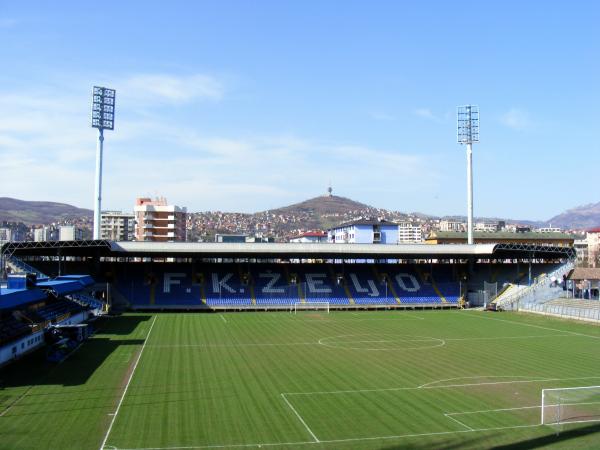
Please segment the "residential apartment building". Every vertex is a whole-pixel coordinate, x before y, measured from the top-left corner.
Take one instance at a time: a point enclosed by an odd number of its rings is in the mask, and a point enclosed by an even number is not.
[[[357,243],[398,244],[398,224],[384,220],[374,219],[360,219],[351,222],[345,223],[333,228],[328,231],[328,243]]]
[[[12,230],[9,228],[0,228],[0,245],[12,241]]]
[[[101,213],[101,239],[117,241],[131,241],[134,239],[135,227],[135,215],[132,213],[126,213],[118,211],[106,211]]]
[[[474,231],[490,232],[494,232],[501,231],[505,226],[505,222],[491,221],[482,221],[474,223]]]
[[[398,243],[404,244],[407,243],[419,243],[423,242],[423,236],[422,229],[421,225],[415,224],[411,222],[400,222],[398,225]]]
[[[33,234],[33,238],[35,242],[46,242],[59,240],[58,239],[59,230],[54,227],[48,226],[43,226],[40,228],[35,228],[32,230]]]
[[[59,241],[68,241],[83,240],[83,231],[80,229],[72,225],[65,226],[59,226]]]
[[[186,241],[186,230],[187,208],[168,204],[166,198],[137,198],[134,209],[135,221],[135,240],[140,241],[152,241],[165,242]]]
[[[451,231],[465,231],[466,229],[466,225],[464,222],[455,220],[441,220],[439,224],[439,230],[444,232]]]
[[[600,227],[596,227],[587,231],[586,239],[587,243],[588,255],[588,265],[593,268],[597,267],[600,253]]]

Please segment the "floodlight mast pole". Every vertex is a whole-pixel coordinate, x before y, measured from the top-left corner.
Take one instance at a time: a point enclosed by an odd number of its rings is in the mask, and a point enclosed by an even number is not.
[[[103,152],[104,135],[102,126],[98,130],[98,138],[96,154],[95,190],[94,224],[93,239],[96,240],[101,238],[101,207],[102,185],[102,174]]]
[[[103,150],[104,136],[104,130],[114,130],[115,96],[117,92],[113,89],[109,89],[104,87],[94,86],[92,92],[92,97],[91,126],[98,129],[98,138],[96,154],[95,188],[94,211],[93,238],[96,240],[101,238],[101,217],[102,183]]]
[[[479,110],[478,106],[466,105],[457,108],[457,123],[458,143],[462,144],[466,144],[467,168],[467,244],[474,244],[473,223],[473,178],[472,155],[472,144],[479,141]]]
[[[466,147],[467,157],[467,224],[468,244],[474,244],[473,233],[473,184],[472,161],[472,143],[467,143]]]

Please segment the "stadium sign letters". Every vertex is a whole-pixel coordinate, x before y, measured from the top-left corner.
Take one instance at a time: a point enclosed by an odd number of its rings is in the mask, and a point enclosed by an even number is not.
[[[285,283],[283,274],[275,272],[258,273],[258,282],[255,287],[261,294],[285,294],[291,283]],[[223,293],[236,294],[245,292],[245,287],[233,287],[240,286],[240,282],[234,282],[235,277],[233,272],[226,273],[211,273],[210,277],[212,293],[216,294]],[[383,284],[371,278],[360,277],[355,273],[348,273],[348,280],[356,292],[372,297],[377,297],[381,294],[378,285]],[[324,273],[305,273],[303,279],[309,294],[333,294],[333,289],[328,283],[328,275]],[[163,293],[168,294],[173,292],[173,288],[187,284],[185,280],[190,275],[180,272],[166,272],[163,276]],[[397,287],[406,292],[417,292],[422,287],[414,275],[407,273],[398,273],[393,278]],[[197,286],[202,283],[196,283],[192,281],[189,285]]]

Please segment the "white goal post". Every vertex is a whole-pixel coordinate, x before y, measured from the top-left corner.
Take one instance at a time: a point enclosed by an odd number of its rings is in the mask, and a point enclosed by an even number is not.
[[[541,418],[541,425],[556,425],[572,423],[600,422],[600,386],[586,386],[584,387],[578,387],[547,389],[542,389]]]
[[[299,311],[318,311],[320,310],[329,313],[330,309],[330,303],[322,301],[313,301],[309,302],[295,302],[293,305],[293,311],[295,315]]]

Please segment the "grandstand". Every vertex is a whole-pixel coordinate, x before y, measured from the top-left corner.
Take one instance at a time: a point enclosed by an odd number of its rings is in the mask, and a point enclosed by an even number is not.
[[[534,278],[563,264],[573,256],[573,248],[511,244],[448,245],[302,244],[214,244],[89,241],[85,243],[15,243],[5,246],[4,252],[11,258],[23,259],[42,273],[52,274],[65,281],[65,273],[87,273],[100,283],[109,283],[113,302],[129,309],[188,309],[209,310],[290,309],[294,303],[316,301],[329,303],[332,308],[350,309],[387,308],[455,308],[467,302],[476,305],[492,301],[488,296],[478,296],[491,281],[499,286],[530,284]],[[46,281],[41,284],[50,290],[55,281]],[[69,289],[63,282],[62,289]]]
[[[600,384],[595,344],[600,335],[594,327],[547,317],[459,309],[463,301],[492,300],[490,284],[499,304],[562,291],[547,282],[558,272],[568,270],[573,253],[567,248],[492,245],[404,246],[236,244],[154,244],[93,241],[87,243],[19,244],[3,250],[49,277],[18,290],[2,289],[0,324],[7,341],[44,345],[44,329],[105,306],[95,291],[106,289],[113,306],[136,310],[99,318],[98,332],[69,359],[65,359],[73,347],[61,338],[49,346],[48,361],[62,360],[62,364],[41,363],[41,351],[12,364],[3,372],[0,402],[0,430],[6,448],[96,448],[100,449],[257,448],[381,449],[386,448],[483,448],[558,444],[557,448],[595,448],[600,412],[593,387]],[[560,427],[540,422],[542,391],[571,393],[569,409],[560,416]],[[229,311],[274,311],[267,313],[225,314]],[[214,314],[188,314],[180,310],[210,312]],[[578,400],[578,388],[587,393]]]
[[[45,335],[52,327],[83,323],[88,319],[92,310],[99,309],[99,302],[93,303],[86,301],[87,296],[82,292],[94,283],[91,277],[74,275],[57,277],[53,279],[45,278],[38,282],[35,272],[33,275],[15,274],[9,276],[6,285],[0,287],[0,366],[19,358],[28,353],[44,346],[46,339]],[[74,301],[81,298],[85,300]]]

